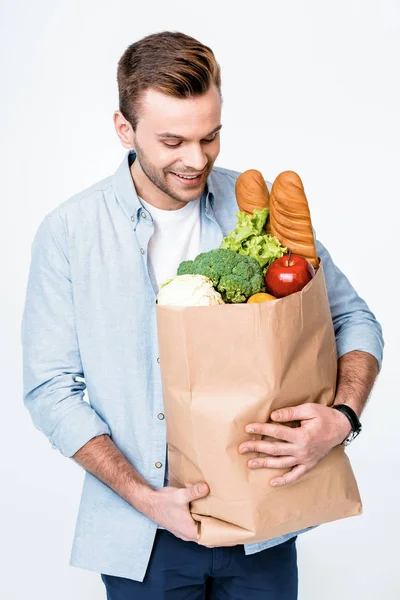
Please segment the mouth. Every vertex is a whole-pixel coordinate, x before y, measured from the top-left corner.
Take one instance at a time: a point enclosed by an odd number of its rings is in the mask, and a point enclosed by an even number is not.
[[[179,175],[173,172],[169,172],[174,176],[175,179],[179,181],[181,185],[187,186],[191,187],[197,185],[202,180],[204,173],[204,172],[194,177],[191,175]]]

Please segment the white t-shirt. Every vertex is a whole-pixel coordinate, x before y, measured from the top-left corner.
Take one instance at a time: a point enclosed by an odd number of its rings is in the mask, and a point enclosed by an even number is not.
[[[154,231],[148,243],[148,258],[159,290],[161,283],[176,275],[179,264],[184,260],[193,260],[200,252],[201,219],[200,206],[200,198],[189,202],[180,209],[172,210],[158,209],[140,197],[141,204],[149,211],[153,219]],[[168,463],[166,459],[166,474],[163,485],[168,485]],[[159,529],[164,529],[161,525],[157,525]]]
[[[200,252],[201,219],[200,214],[200,198],[190,201],[184,207],[174,210],[168,210],[157,208],[139,197],[140,201],[153,217],[154,231],[149,241],[148,248],[148,257],[159,289],[161,284],[170,278],[176,276],[178,266],[182,261],[194,259]]]

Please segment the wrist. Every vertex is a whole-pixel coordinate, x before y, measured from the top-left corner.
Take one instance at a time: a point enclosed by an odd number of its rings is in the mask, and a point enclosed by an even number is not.
[[[158,491],[147,484],[140,484],[136,485],[132,492],[130,504],[140,512],[146,516],[151,519],[154,511],[153,509],[155,502],[155,498]]]
[[[348,396],[344,396],[340,397],[341,396],[336,395],[335,400],[332,406],[333,407],[339,405],[343,405],[347,406],[353,410],[356,414],[359,419],[361,416],[362,408],[360,408],[359,404],[354,401],[354,399]]]
[[[350,422],[351,431],[349,435],[340,443],[346,446],[354,440],[358,436],[362,429],[362,425],[358,417],[356,412],[347,404],[339,404],[335,403],[332,407],[335,412],[342,412]]]
[[[337,445],[342,444],[347,438],[350,434],[352,430],[352,427],[347,416],[338,410],[334,410],[336,418],[337,432],[337,438],[338,440]]]

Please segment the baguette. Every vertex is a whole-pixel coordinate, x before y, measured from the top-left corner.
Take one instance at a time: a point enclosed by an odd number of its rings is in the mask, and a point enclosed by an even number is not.
[[[254,169],[250,169],[239,175],[236,181],[235,188],[235,192],[240,211],[246,212],[248,214],[253,214],[253,209],[258,209],[269,208],[269,204],[270,200],[269,195],[269,191],[262,175],[260,171]]]
[[[270,197],[270,213],[269,217],[271,234],[277,237],[282,245],[311,262],[316,271],[319,265],[308,203],[300,177],[294,171],[284,171],[277,176],[272,186]]]

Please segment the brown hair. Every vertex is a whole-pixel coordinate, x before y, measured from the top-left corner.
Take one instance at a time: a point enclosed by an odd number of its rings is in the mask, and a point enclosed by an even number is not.
[[[132,44],[127,48],[118,63],[117,77],[119,96],[119,109],[135,131],[137,126],[140,101],[140,95],[149,88],[153,88],[165,94],[176,98],[195,97],[208,91],[213,83],[217,88],[222,102],[220,68],[211,49],[192,37],[180,32],[163,31],[159,33],[151,34]]]

